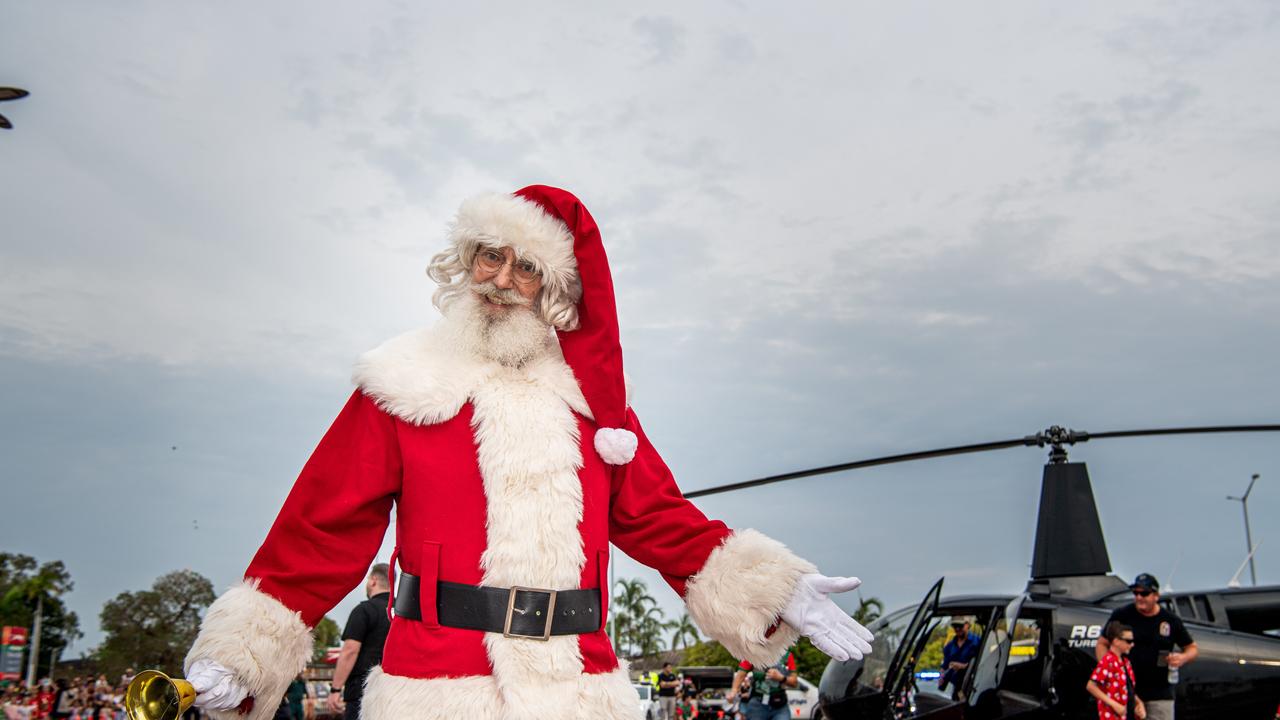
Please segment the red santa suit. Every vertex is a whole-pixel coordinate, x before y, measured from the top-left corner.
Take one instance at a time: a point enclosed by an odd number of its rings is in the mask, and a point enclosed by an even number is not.
[[[622,425],[636,434],[636,451],[629,463],[610,466],[593,446],[598,424],[573,369],[549,334],[545,351],[517,367],[487,360],[469,351],[449,322],[395,338],[362,357],[355,372],[356,390],[314,452],[244,578],[211,606],[186,663],[208,658],[230,669],[258,700],[248,720],[266,719],[312,652],[311,628],[362,579],[380,546],[393,509],[396,514],[396,554],[403,570],[421,579],[421,619],[394,617],[380,667],[367,678],[362,715],[373,720],[430,719],[638,718],[638,706],[625,667],[615,656],[604,628],[604,606],[595,631],[540,640],[441,625],[436,617],[435,586],[440,581],[505,588],[598,589],[607,603],[609,543],[658,571],[684,599],[694,622],[736,656],[761,665],[773,662],[798,635],[778,619],[800,576],[816,569],[780,544],[752,530],[732,531],[688,503],[628,407]],[[494,211],[514,229],[538,228],[539,206],[515,196],[502,196]],[[453,232],[467,232],[461,219]]]

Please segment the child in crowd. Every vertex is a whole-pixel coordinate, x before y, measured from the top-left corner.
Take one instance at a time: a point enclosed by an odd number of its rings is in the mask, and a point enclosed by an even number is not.
[[[1133,692],[1135,682],[1132,666],[1127,656],[1134,644],[1134,633],[1131,626],[1114,621],[1108,624],[1104,634],[1110,645],[1108,652],[1096,666],[1087,685],[1088,692],[1097,699],[1098,716],[1100,720],[1117,720],[1134,717],[1143,720],[1146,715],[1144,706]]]

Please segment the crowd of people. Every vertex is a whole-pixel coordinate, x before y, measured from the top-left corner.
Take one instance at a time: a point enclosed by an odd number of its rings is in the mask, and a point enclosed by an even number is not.
[[[3,710],[5,720],[127,720],[124,704],[126,691],[134,676],[134,670],[128,669],[115,684],[104,675],[68,679],[60,678],[53,682],[46,678],[31,687],[21,680],[15,681],[0,689],[0,706]],[[275,717],[279,720],[313,720],[317,714],[317,709],[305,682],[300,675],[290,685]],[[201,720],[205,715],[198,707],[192,706],[184,713],[183,720]]]
[[[51,682],[47,677],[31,687],[22,681],[14,681],[4,688],[2,706],[6,720],[122,720],[126,717],[123,705],[125,691],[134,675],[131,668],[116,683],[109,680],[106,675],[60,678]]]

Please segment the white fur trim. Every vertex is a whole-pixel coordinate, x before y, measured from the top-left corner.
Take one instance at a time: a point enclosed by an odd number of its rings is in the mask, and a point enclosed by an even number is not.
[[[634,457],[638,444],[638,440],[635,434],[628,430],[620,428],[599,428],[594,435],[594,446],[597,452],[605,462],[611,465],[621,465],[629,463]]]
[[[544,277],[550,276],[555,284],[566,288],[577,272],[573,235],[561,220],[550,215],[538,204],[515,195],[494,193],[477,196],[463,202],[450,228],[450,241],[456,245],[465,239],[477,239],[496,246],[512,246],[520,254],[533,260],[543,272]]]
[[[577,474],[583,463],[577,418],[539,374],[504,367],[476,389],[471,398],[476,411],[472,422],[477,443],[477,458],[485,489],[487,545],[481,557],[483,584],[498,587],[525,586],[561,589],[578,588],[585,558],[579,525],[583,516],[582,484]],[[583,665],[577,636],[560,636],[541,643],[488,632],[484,640],[502,694],[514,704],[549,703],[561,707],[571,706]]]
[[[362,703],[362,719],[367,720],[535,720],[636,720],[640,718],[638,698],[630,683],[625,665],[612,672],[581,676],[552,683],[537,679],[520,688],[500,683],[491,676],[472,676],[451,678],[415,679],[385,674],[379,666],[371,670],[366,682]]]
[[[411,331],[395,337],[360,357],[353,372],[353,382],[385,411],[414,425],[437,424],[451,419],[486,380],[495,375],[510,371],[496,362],[480,360],[463,352],[461,342],[447,320],[430,329]],[[576,380],[560,354],[558,344],[551,342],[548,354],[526,364],[523,369],[530,379],[551,389],[557,397],[575,411],[589,418],[591,414]]]
[[[688,581],[685,597],[691,619],[710,636],[720,641],[735,658],[744,659],[758,666],[774,664],[784,651],[798,639],[799,633],[778,618],[790,599],[801,575],[817,571],[815,566],[795,555],[781,543],[751,529],[735,531],[711,553],[700,571]],[[775,621],[779,622],[777,630],[768,639],[763,635]]]
[[[184,667],[188,669],[195,660],[205,658],[215,661],[230,670],[255,699],[254,709],[247,716],[233,711],[210,713],[215,720],[266,720],[273,717],[288,684],[305,666],[313,651],[313,638],[298,614],[258,588],[257,580],[247,580],[226,592],[209,607],[202,622],[199,634],[187,656]]]

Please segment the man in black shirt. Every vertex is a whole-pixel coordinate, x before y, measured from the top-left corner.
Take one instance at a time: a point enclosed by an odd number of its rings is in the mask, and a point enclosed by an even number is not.
[[[330,691],[330,701],[336,709],[344,709],[344,720],[359,720],[364,681],[370,670],[381,663],[383,648],[390,626],[387,609],[394,577],[388,564],[379,563],[372,567],[366,583],[367,599],[352,610],[342,635],[343,643],[335,668]]]
[[[1136,681],[1135,692],[1145,705],[1148,720],[1174,720],[1174,687],[1169,681],[1170,668],[1179,668],[1198,657],[1198,648],[1180,619],[1159,605],[1159,583],[1152,575],[1144,573],[1137,576],[1130,587],[1134,595],[1134,603],[1115,609],[1107,622],[1118,621],[1133,628],[1134,643],[1129,653]],[[1111,644],[1104,638],[1100,638],[1094,651],[1100,662],[1109,650]],[[1175,645],[1182,648],[1181,652],[1174,652]]]
[[[662,665],[662,669],[658,676],[658,698],[664,720],[674,720],[675,716],[676,694],[677,690],[680,686],[680,680],[673,671],[671,663],[667,662]]]

